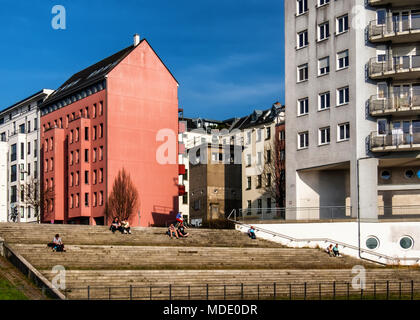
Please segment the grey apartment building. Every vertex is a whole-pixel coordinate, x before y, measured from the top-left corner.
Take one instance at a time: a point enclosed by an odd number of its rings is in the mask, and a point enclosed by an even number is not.
[[[286,171],[286,207],[297,209],[287,211],[286,219],[321,219],[332,213],[322,208],[335,207],[334,218],[357,217],[374,221],[382,218],[419,217],[420,193],[420,0],[285,0],[285,28],[286,86]],[[309,211],[298,208],[319,208]]]

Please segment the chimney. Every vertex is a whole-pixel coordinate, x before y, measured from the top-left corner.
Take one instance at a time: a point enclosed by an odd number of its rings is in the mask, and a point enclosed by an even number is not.
[[[139,34],[135,34],[134,37],[134,46],[137,46],[140,42],[140,36]]]

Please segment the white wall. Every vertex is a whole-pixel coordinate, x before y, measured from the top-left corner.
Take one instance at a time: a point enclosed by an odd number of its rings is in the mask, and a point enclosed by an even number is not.
[[[332,242],[316,241],[308,241],[292,242],[284,238],[278,237],[274,237],[270,234],[261,231],[257,231],[257,236],[271,241],[278,242],[291,247],[317,247],[326,248],[330,243],[339,242],[358,247],[358,222],[341,222],[339,223],[295,223],[273,224],[254,224],[253,226],[291,237],[300,239],[327,238],[333,240]],[[366,240],[371,236],[375,236],[379,241],[379,247],[372,251],[395,258],[418,257],[417,265],[420,263],[420,222],[375,222],[370,223],[361,223],[360,234],[361,244],[361,248],[369,250],[366,246]],[[402,236],[409,236],[415,241],[412,249],[407,250],[403,249],[399,246],[399,242]],[[358,258],[358,250],[354,250],[339,245],[340,253]],[[373,255],[366,253],[361,253],[363,257],[386,263],[393,263],[383,258],[381,259]],[[246,233],[249,227],[237,225],[237,229]],[[416,261],[401,261],[401,264],[411,264],[416,263]]]

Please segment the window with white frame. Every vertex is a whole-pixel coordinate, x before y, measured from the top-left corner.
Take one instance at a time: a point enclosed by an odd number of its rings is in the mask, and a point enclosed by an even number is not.
[[[247,143],[248,145],[251,144],[251,136],[252,132],[251,131],[247,131]]]
[[[298,100],[298,116],[300,116],[305,115],[309,113],[309,102],[308,98],[305,98]]]
[[[257,165],[262,165],[262,152],[258,152],[257,155]]]
[[[326,22],[319,25],[318,26],[318,41],[321,41],[326,39],[329,38],[330,34],[329,22]]]
[[[297,38],[297,49],[305,47],[309,44],[308,39],[308,30],[304,30],[306,31],[299,32]]]
[[[297,14],[300,15],[306,13],[308,10],[308,0],[297,0]]]
[[[251,154],[247,154],[246,159],[246,164],[247,166],[251,166]]]
[[[298,66],[298,82],[300,82],[308,80],[308,64],[303,64],[305,65]]]
[[[319,129],[319,145],[325,145],[330,143],[330,127],[327,127]]]
[[[319,75],[324,75],[329,73],[330,72],[330,68],[329,57],[326,57],[318,60],[318,64],[319,70],[318,68]]]
[[[318,0],[318,6],[322,6],[327,4],[331,1],[329,0]]]
[[[348,67],[349,65],[349,52],[350,51],[347,50],[337,53],[337,69],[340,70]]]
[[[343,15],[345,16],[338,17],[336,22],[337,28],[336,32],[339,34],[343,33],[349,30],[349,20],[348,15]]]
[[[303,133],[298,133],[298,149],[303,149],[308,148],[309,144],[309,133],[307,132],[301,132]]]
[[[330,92],[324,92],[326,93],[321,93],[319,96],[319,110],[325,110],[330,108]]]
[[[350,139],[350,125],[349,123],[345,123],[343,124],[339,124],[338,127],[337,137],[338,135],[338,141],[346,141]]]
[[[262,129],[257,129],[257,137],[256,142],[258,142],[262,141]]]
[[[337,104],[338,106],[348,104],[349,102],[349,87],[345,87],[337,90]]]

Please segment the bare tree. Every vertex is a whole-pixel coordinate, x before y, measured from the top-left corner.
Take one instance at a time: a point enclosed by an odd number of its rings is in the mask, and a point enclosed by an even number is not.
[[[285,176],[284,172],[285,164],[284,153],[282,156],[282,150],[281,150],[279,141],[275,140],[274,143],[271,141],[265,145],[265,159],[264,164],[261,168],[261,192],[270,195],[276,202],[276,207],[284,207],[285,191]]]
[[[106,213],[107,217],[111,217],[113,219],[117,217],[121,220],[128,220],[135,211],[137,207],[138,203],[138,194],[137,190],[132,181],[129,175],[124,168],[119,171],[117,176],[114,181],[112,191],[108,199],[106,207]]]
[[[34,209],[34,216],[37,217],[37,221],[40,222],[40,212],[42,208],[46,207],[46,200],[54,197],[54,190],[52,187],[46,186],[41,190],[41,186],[39,182],[36,178],[32,178],[23,185],[25,203]]]

